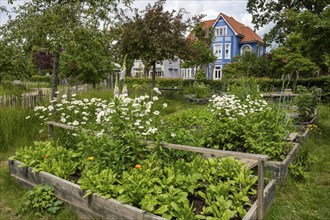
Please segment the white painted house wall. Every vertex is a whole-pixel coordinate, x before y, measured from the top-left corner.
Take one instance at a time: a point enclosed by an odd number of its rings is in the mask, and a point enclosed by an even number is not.
[[[162,62],[157,62],[156,67],[156,76],[167,78],[177,78],[181,77],[180,72],[180,59],[177,59],[173,61],[171,60],[165,60]],[[144,66],[141,60],[135,60],[133,64],[133,66],[131,70],[131,73],[133,77],[138,77],[143,75],[144,70]],[[151,76],[152,71],[152,67],[151,67],[149,72],[149,76]]]

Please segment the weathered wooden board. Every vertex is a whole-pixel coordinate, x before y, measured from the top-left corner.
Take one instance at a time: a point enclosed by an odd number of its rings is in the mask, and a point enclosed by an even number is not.
[[[268,158],[268,156],[259,154],[241,153],[243,152],[227,151],[223,150],[206,148],[200,147],[195,147],[183,145],[176,144],[172,144],[161,142],[160,141],[160,145],[164,147],[164,148],[180,150],[193,152],[205,154],[210,155],[217,157],[226,156],[230,156],[235,158],[248,159],[263,161],[266,161]],[[150,142],[148,143],[152,143],[154,142]]]
[[[279,180],[280,182],[284,182],[288,174],[289,170],[289,166],[297,154],[298,153],[300,144],[298,143],[293,143],[293,146],[291,150],[284,160],[282,161],[266,161],[265,163],[266,167],[270,168],[270,169],[273,173],[273,178]]]
[[[46,184],[50,185],[54,188],[55,194],[58,198],[69,204],[75,209],[82,219],[89,219],[94,218],[99,219],[120,220],[135,220],[139,219],[148,220],[165,220],[165,219],[129,205],[124,204],[114,199],[105,199],[104,197],[93,194],[83,199],[85,192],[81,190],[79,185],[75,184],[43,171],[37,173],[32,171],[32,168],[24,167],[19,167],[23,164],[18,161],[9,161],[11,176],[27,187],[31,187],[40,184]]]
[[[292,142],[296,141],[299,135],[299,133],[295,132],[293,132],[289,134],[286,138],[286,140]]]
[[[275,197],[276,180],[271,180],[267,185],[264,190],[264,209],[263,213],[267,213],[267,211],[270,207]],[[245,216],[244,215],[243,220],[254,220],[258,219],[258,215],[257,211],[258,207],[258,200],[256,200]]]

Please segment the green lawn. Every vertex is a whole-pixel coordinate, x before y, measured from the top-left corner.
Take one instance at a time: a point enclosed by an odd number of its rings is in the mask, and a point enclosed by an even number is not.
[[[310,167],[309,174],[305,180],[298,181],[290,177],[287,180],[284,185],[277,187],[275,201],[272,205],[267,216],[266,220],[308,220],[317,219],[321,220],[330,219],[330,105],[324,105],[319,108],[319,113],[317,121],[317,125],[322,131],[322,135],[315,135],[308,140],[303,147],[307,147],[315,159],[315,163]]]

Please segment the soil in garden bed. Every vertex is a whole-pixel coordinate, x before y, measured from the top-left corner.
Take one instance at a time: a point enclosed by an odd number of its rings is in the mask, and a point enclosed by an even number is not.
[[[193,204],[193,209],[195,214],[200,214],[202,212],[203,208],[205,205],[205,200],[202,198],[198,196],[189,195],[188,198],[190,204]]]
[[[78,184],[78,180],[79,180],[81,176],[81,172],[78,168],[78,170],[76,170],[76,172],[68,177],[68,181],[72,182],[76,184]]]

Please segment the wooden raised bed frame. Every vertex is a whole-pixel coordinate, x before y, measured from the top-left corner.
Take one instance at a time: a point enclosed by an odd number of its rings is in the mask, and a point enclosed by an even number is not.
[[[297,154],[299,149],[299,143],[293,143],[293,146],[291,150],[284,160],[282,162],[278,161],[266,161],[265,166],[271,170],[273,175],[273,178],[279,180],[280,182],[284,182],[288,174],[289,170],[289,166]]]
[[[259,201],[257,211],[258,219],[263,219],[267,210],[264,207],[264,197],[263,195],[265,187],[264,184],[264,173],[265,163],[268,159],[268,156],[264,155],[238,152],[221,150],[205,148],[200,147],[196,147],[174,144],[165,143],[161,142],[159,146],[169,149],[173,149],[192,152],[200,153],[208,157],[209,156],[222,157],[226,157],[230,156],[238,159],[248,167],[251,169],[253,167],[258,166],[258,180],[257,197]],[[58,127],[70,130],[77,130],[77,127],[55,122],[49,120],[48,125],[49,138],[54,138],[54,127]],[[146,144],[151,143],[155,142],[149,141],[145,141]],[[91,131],[83,130],[86,132],[90,132]]]
[[[9,165],[11,176],[14,178],[24,186],[30,188],[39,184],[47,184],[53,187],[57,197],[74,208],[81,219],[89,219],[94,218],[98,219],[121,220],[165,220],[164,218],[155,215],[129,205],[125,204],[114,199],[107,199],[94,193],[85,198],[83,198],[85,191],[81,190],[79,185],[63,179],[43,171],[39,172],[33,172],[31,167],[22,167],[22,162],[10,160]],[[263,211],[265,214],[275,196],[275,192],[276,180],[271,180],[263,191]],[[252,206],[242,220],[249,220],[262,219],[265,217],[258,218],[258,210],[260,207],[258,199]]]
[[[293,143],[293,147],[289,153],[283,161],[266,161],[265,164],[266,168],[270,169],[273,174],[273,178],[278,180],[282,183],[285,181],[288,175],[289,171],[289,166],[296,156],[298,154],[300,145],[303,141],[305,141],[310,133],[308,129],[307,129],[301,133],[290,133],[287,138],[287,141],[289,141]],[[311,121],[304,123],[306,126],[315,122],[316,118],[316,113],[315,115],[311,120]]]

